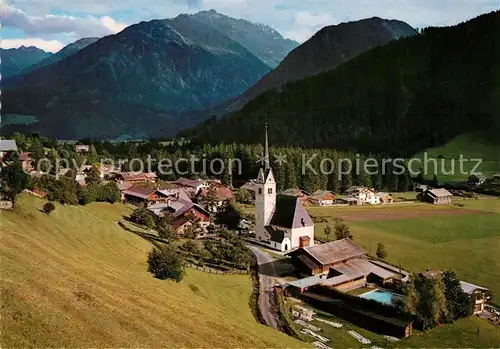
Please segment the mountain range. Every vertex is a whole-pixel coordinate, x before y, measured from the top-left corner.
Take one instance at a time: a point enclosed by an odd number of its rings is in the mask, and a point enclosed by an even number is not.
[[[3,79],[8,78],[16,74],[46,58],[50,57],[53,53],[46,52],[36,47],[31,46],[29,47],[22,46],[18,48],[4,49],[0,49],[1,61],[0,69],[1,75]]]
[[[278,55],[273,60],[278,60],[295,43],[285,39],[268,27],[232,19],[211,10],[194,15],[180,15],[173,19],[143,22],[130,26],[118,34],[105,37],[56,62],[23,75],[14,77],[1,84],[5,87],[4,98],[4,113],[11,115],[33,115],[38,120],[28,129],[52,136],[69,138],[78,137],[112,138],[128,134],[134,137],[157,136],[170,136],[181,129],[195,124],[197,120],[179,117],[179,113],[188,110],[204,109],[243,93],[272,68],[257,56],[266,56],[269,62],[271,50]],[[24,126],[8,126],[3,132],[27,128]],[[256,54],[249,52],[257,46],[261,47]],[[253,46],[249,45],[250,38],[254,38]],[[258,37],[268,38],[259,43]],[[229,29],[230,35],[224,33],[224,29]]]
[[[237,110],[264,91],[274,88],[279,89],[287,83],[334,69],[338,66],[366,51],[389,42],[417,34],[416,30],[405,22],[374,17],[357,21],[324,27],[304,43],[290,52],[277,68],[267,74],[243,94],[231,100],[225,102],[208,111],[212,114],[223,115],[231,111]]]
[[[50,65],[58,62],[74,54],[89,45],[100,39],[92,36],[91,38],[83,38],[69,44],[59,51],[36,63],[28,67],[19,73],[23,74],[23,75],[36,70],[42,67]]]
[[[500,12],[496,11],[451,27],[427,28],[420,34],[388,43],[361,54],[333,70],[286,84],[282,90],[268,90],[244,106],[242,110],[233,113],[222,119],[211,118],[194,130],[181,133],[203,143],[235,142],[252,143],[262,142],[262,126],[267,122],[272,143],[276,145],[359,150],[365,153],[385,153],[412,154],[428,147],[443,144],[454,136],[471,131],[486,132],[498,140],[500,125],[500,41],[494,39],[500,31]]]

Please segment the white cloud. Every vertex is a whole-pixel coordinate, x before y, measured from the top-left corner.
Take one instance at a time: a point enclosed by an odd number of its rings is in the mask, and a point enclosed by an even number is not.
[[[109,17],[102,22],[99,18],[89,15],[85,17],[76,17],[64,15],[58,15],[46,14],[42,16],[31,16],[19,8],[15,8],[5,4],[0,10],[0,14],[3,26],[7,27],[16,28],[23,30],[26,36],[33,36],[40,37],[45,35],[69,33],[75,32],[78,37],[101,37],[115,32],[105,24],[114,25],[115,29],[118,24]]]
[[[112,18],[108,16],[104,16],[100,18],[101,23],[106,27],[112,31],[113,33],[117,33],[120,32],[127,27],[127,25],[116,21]]]
[[[65,46],[60,41],[54,40],[45,40],[38,38],[21,38],[19,39],[2,39],[0,44],[1,48],[7,49],[10,48],[18,48],[22,46],[28,47],[33,46],[37,47],[45,51],[50,52],[57,52]]]

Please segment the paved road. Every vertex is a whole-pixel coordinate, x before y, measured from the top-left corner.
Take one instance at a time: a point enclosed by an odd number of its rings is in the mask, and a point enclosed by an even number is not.
[[[277,324],[274,313],[271,308],[271,296],[273,292],[273,287],[275,283],[275,278],[268,275],[276,275],[274,268],[273,263],[269,263],[276,261],[269,254],[263,251],[259,248],[251,245],[247,245],[248,249],[249,247],[255,255],[257,259],[259,265],[260,289],[260,301],[259,299],[261,313],[267,325],[275,329],[278,329]],[[270,272],[265,272],[266,275],[262,274],[262,268],[271,268]]]

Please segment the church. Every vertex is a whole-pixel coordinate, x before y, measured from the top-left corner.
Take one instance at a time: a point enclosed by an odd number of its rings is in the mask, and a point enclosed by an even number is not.
[[[268,137],[266,124],[265,141],[265,148],[264,167],[259,170],[258,178],[254,181],[255,199],[255,224],[256,238],[261,241],[269,245],[269,247],[283,252],[314,245],[314,223],[298,197],[283,195],[277,195],[275,178],[269,164]]]

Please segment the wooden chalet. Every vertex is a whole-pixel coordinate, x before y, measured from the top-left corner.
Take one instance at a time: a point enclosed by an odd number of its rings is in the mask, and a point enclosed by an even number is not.
[[[284,190],[282,193],[282,195],[298,197],[302,204],[306,204],[309,197],[310,194],[306,191],[298,188],[291,188]]]
[[[124,203],[130,203],[137,206],[142,207],[147,207],[154,204],[165,202],[168,200],[168,196],[158,190],[154,189],[135,186],[133,186],[122,191],[122,199]]]
[[[429,189],[417,195],[417,198],[422,201],[434,204],[452,204],[452,202],[453,194],[448,191],[449,190],[444,189],[440,188],[442,189]]]
[[[360,258],[366,255],[366,251],[349,238],[348,238],[322,244],[318,244],[298,249],[289,253],[289,255],[292,259],[292,263],[305,274],[310,275],[316,275],[328,272],[332,266],[346,262],[350,260]]]
[[[334,193],[330,191],[324,190],[318,190],[313,193],[313,194],[309,196],[309,200],[313,205],[318,206],[330,206],[334,204],[335,202],[336,197]]]

